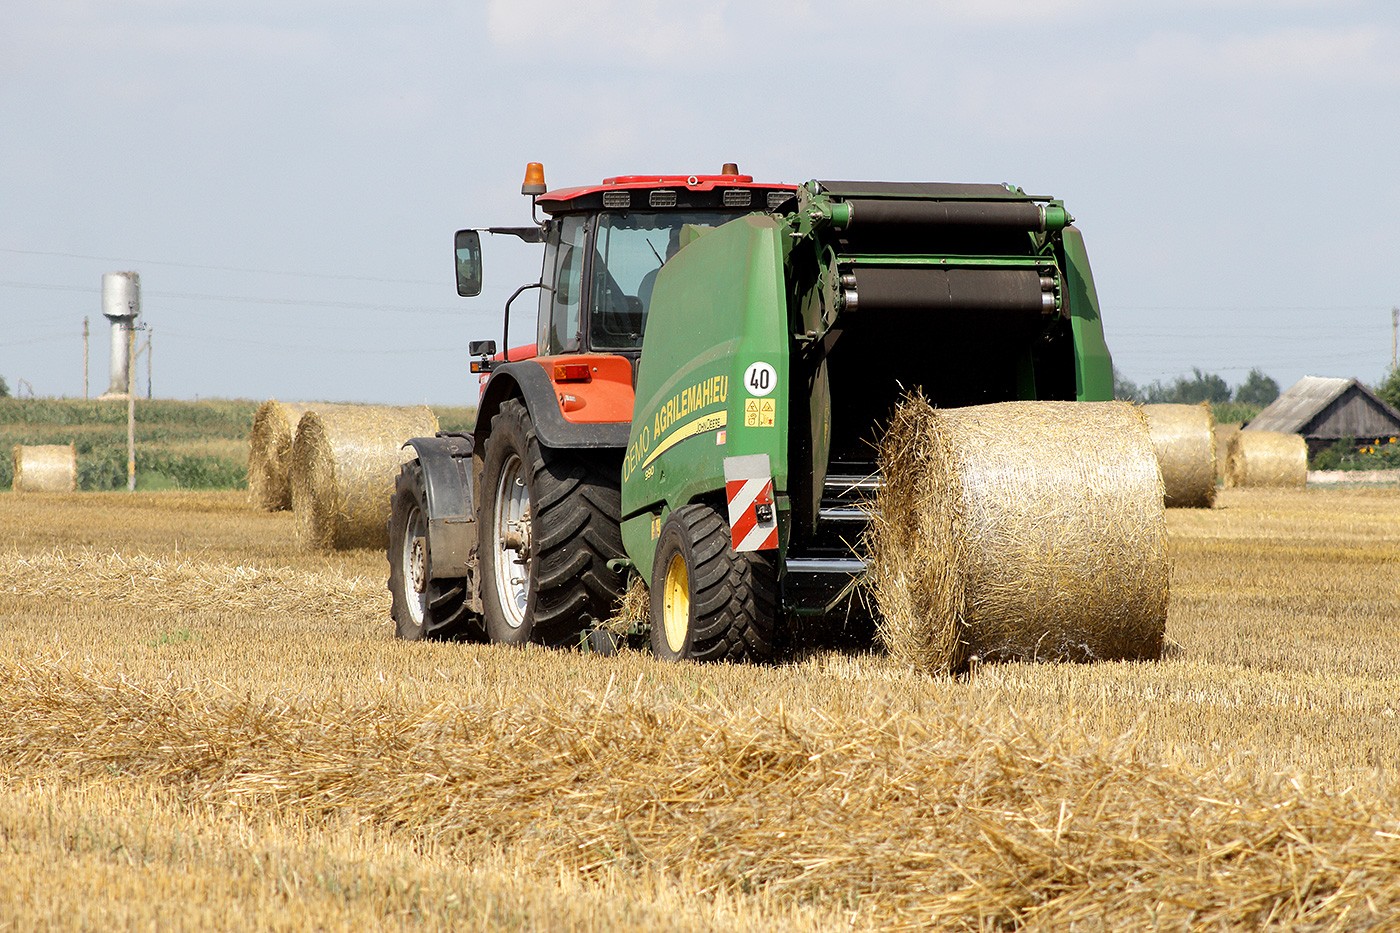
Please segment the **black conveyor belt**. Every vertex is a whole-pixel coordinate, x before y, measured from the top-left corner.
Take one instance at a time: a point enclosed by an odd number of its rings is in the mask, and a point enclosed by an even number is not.
[[[919,267],[868,267],[855,270],[856,313],[890,310],[953,310],[1040,313],[1044,310],[1044,301],[1039,273],[1033,270],[981,269],[954,269]]]

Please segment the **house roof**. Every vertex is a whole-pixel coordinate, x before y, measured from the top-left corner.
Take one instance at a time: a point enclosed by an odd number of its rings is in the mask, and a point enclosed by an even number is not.
[[[1282,394],[1248,423],[1247,429],[1306,434],[1319,433],[1332,406],[1345,396],[1360,396],[1354,401],[1376,410],[1371,415],[1400,426],[1400,413],[1380,399],[1366,386],[1354,378],[1344,378],[1305,376]]]

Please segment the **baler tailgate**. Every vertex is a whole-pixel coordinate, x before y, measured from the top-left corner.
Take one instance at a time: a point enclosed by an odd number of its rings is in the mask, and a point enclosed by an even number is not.
[[[793,481],[793,532],[785,560],[785,600],[798,613],[826,613],[837,607],[865,567],[862,542],[881,480],[871,459],[897,401],[916,388],[945,408],[1027,399],[1075,397],[1070,297],[1060,236],[1071,219],[1059,201],[1031,196],[1009,186],[815,181],[799,189],[789,270],[793,278],[813,285],[797,302],[798,373],[808,387],[807,418],[794,411],[792,423],[811,423],[811,435],[791,443],[792,476],[813,478]]]

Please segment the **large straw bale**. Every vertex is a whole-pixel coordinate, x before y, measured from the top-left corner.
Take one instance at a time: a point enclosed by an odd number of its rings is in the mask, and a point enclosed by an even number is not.
[[[291,508],[290,465],[292,448],[297,423],[310,406],[280,402],[271,398],[260,405],[255,414],[250,434],[248,472],[250,500],[256,507],[269,511],[287,510]]]
[[[75,446],[71,443],[66,445],[16,445],[13,449],[13,490],[17,492],[71,492],[76,489],[77,471]]]
[[[342,408],[306,411],[299,421],[293,445],[290,479],[299,542],[304,549],[321,549],[385,546],[390,500],[400,465],[412,457],[412,452],[400,449],[408,438],[435,434],[439,421],[428,407],[347,406]]]
[[[1227,457],[1225,483],[1226,487],[1269,487],[1304,488],[1307,480],[1307,446],[1302,436],[1296,434],[1245,429],[1241,431],[1231,440]]]
[[[319,402],[285,403],[270,399],[261,404],[255,413],[249,439],[248,477],[250,500],[255,507],[270,511],[284,511],[292,508],[290,473],[292,450],[296,429],[301,417],[308,411],[322,412],[346,408],[360,410],[365,406]]]
[[[1158,658],[1161,654],[1168,601],[1169,571],[1162,483],[1143,414],[1128,403],[1016,402],[940,411],[918,395],[899,405],[878,455],[883,478],[868,543],[881,638],[894,655],[929,673],[965,670],[975,656],[982,660],[1073,660]]]
[[[1214,449],[1217,479],[1218,484],[1224,482],[1227,468],[1228,456],[1230,442],[1241,431],[1241,425],[1237,423],[1230,423],[1226,424],[1216,424],[1213,432],[1214,438]]]
[[[1209,402],[1198,405],[1174,404],[1154,404],[1144,406],[1144,413],[1164,483],[1164,499],[1166,507],[1209,508],[1214,504],[1217,477],[1214,435],[1214,418]]]

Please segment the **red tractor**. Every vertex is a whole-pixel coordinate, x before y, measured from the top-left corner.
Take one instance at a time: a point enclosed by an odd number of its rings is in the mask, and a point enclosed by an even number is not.
[[[768,211],[793,198],[795,186],[758,183],[728,163],[718,175],[618,176],[596,185],[547,191],[541,165],[530,163],[522,190],[546,216],[529,227],[485,227],[487,232],[544,244],[541,280],[519,287],[506,303],[502,341],[472,342],[472,371],[483,374],[476,425],[472,434],[410,439],[417,458],[406,465],[397,481],[390,523],[390,585],[397,636],[407,639],[465,637],[508,643],[576,644],[612,614],[626,581],[618,563],[625,558],[619,522],[621,466],[628,442],[643,333],[656,274],[679,247],[685,228],[713,228],[753,211]],[[455,235],[459,295],[476,296],[482,286],[479,230],[462,230]],[[510,346],[510,312],[515,299],[532,289],[539,297],[532,343]]]

